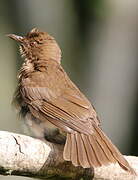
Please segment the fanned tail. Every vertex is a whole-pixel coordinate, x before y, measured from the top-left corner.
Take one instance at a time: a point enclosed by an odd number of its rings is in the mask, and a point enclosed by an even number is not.
[[[90,135],[83,134],[78,132],[76,132],[73,134],[68,133],[66,143],[64,149],[63,156],[66,161],[70,161],[72,162],[74,166],[82,166],[83,168],[98,167],[103,165],[107,165],[111,163],[118,163],[124,170],[128,171],[132,174],[135,174],[135,172],[131,167],[123,156],[119,151],[112,143],[109,138],[105,135],[101,129],[95,125],[94,126],[94,133]]]

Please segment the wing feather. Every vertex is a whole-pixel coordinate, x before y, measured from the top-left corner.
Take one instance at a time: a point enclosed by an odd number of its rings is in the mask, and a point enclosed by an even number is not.
[[[35,111],[39,111],[39,114],[44,117],[42,119],[46,118],[48,117],[53,124],[60,128],[62,123],[62,128],[65,127],[64,130],[68,132],[68,127],[72,130],[74,130],[85,134],[89,134],[93,133],[93,129],[92,122],[96,122],[98,124],[97,116],[95,111],[88,100],[70,80],[67,76],[68,75],[64,74],[63,82],[57,83],[56,84],[55,79],[60,77],[60,73],[58,76],[56,75],[53,81],[51,80],[48,85],[48,81],[45,76],[41,76],[40,79],[40,83],[39,80],[37,86],[33,81],[34,76],[28,78],[23,81],[23,85],[21,89],[20,90],[24,99],[25,103],[29,105],[31,112],[33,108],[33,112],[35,116]],[[38,78],[38,73],[37,75],[37,80]]]

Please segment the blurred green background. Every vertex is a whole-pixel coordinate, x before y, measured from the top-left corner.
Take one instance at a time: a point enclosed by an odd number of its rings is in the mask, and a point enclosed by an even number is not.
[[[22,62],[18,50],[18,45],[7,37],[5,35],[9,33],[14,33],[20,35],[24,35],[33,28],[36,27],[43,31],[46,31],[55,37],[62,50],[62,63],[65,69],[71,78],[94,105],[101,120],[103,129],[121,151],[124,154],[129,154],[138,155],[138,145],[137,141],[138,135],[137,107],[138,103],[137,94],[137,79],[136,36],[136,30],[137,22],[136,17],[138,13],[136,10],[136,0],[71,0],[22,0],[24,1],[14,0],[10,1],[1,0],[0,3],[0,81],[0,130],[12,131],[20,133],[21,131],[20,124],[17,119],[15,110],[11,106],[12,96],[17,84],[16,78],[17,72]],[[12,179],[16,179],[16,177],[6,177],[0,176],[0,180]],[[17,177],[17,179],[27,179],[29,178]]]

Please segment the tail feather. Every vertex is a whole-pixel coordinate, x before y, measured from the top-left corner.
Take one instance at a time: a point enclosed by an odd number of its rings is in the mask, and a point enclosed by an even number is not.
[[[72,147],[71,140],[71,134],[67,134],[66,143],[64,147],[64,149],[63,156],[66,161],[70,161],[71,159],[71,151]]]
[[[108,149],[106,144],[104,140],[101,138],[97,138],[96,141],[98,143],[106,157],[107,157],[107,162],[115,163],[116,161],[117,160],[113,157],[111,152],[110,149]],[[102,144],[101,142],[102,140]]]
[[[87,139],[87,135],[81,134],[81,135],[83,139],[84,144],[86,148],[87,154],[90,164],[92,167],[97,166],[95,167],[100,166],[100,164],[98,160],[94,150],[90,143],[88,137]]]
[[[87,155],[87,151],[82,138],[81,135],[82,134],[77,133],[75,134],[77,143],[78,151],[78,158],[79,162],[82,167],[86,168],[90,167],[90,163]]]
[[[124,170],[128,171],[133,174],[135,174],[134,170],[133,170],[123,156],[119,151],[112,143],[109,138],[105,135],[101,129],[95,125],[93,125],[94,129],[94,133],[89,135],[84,134],[77,132],[73,133],[75,134],[70,134],[68,133],[63,155],[64,159],[68,161],[72,161],[73,165],[76,166],[82,166],[83,168],[98,167],[103,165],[107,165],[111,163],[118,163]]]
[[[127,161],[120,152],[115,146],[115,144],[114,146],[109,138],[107,138],[107,137],[102,131],[101,129],[95,126],[95,129],[97,133],[104,141],[107,146],[107,147],[110,151],[112,153],[112,157],[114,157],[120,166],[125,170],[132,172],[134,175],[134,170],[132,169]]]
[[[79,158],[78,154],[77,143],[75,136],[75,134],[71,134],[71,142],[72,144],[71,148],[72,146],[71,151],[71,160],[74,165],[75,166],[79,166],[80,164],[79,163],[78,156]]]
[[[104,151],[102,150],[101,145],[100,147],[96,140],[94,136],[90,135],[89,137],[88,135],[89,142],[91,145],[91,147],[93,147],[95,155],[97,158],[98,163],[99,161],[99,166],[103,166],[102,165],[109,162],[109,160],[108,160],[106,155]]]

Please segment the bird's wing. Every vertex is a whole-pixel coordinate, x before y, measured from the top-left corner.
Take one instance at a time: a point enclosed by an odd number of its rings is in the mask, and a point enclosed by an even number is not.
[[[96,112],[87,99],[72,82],[68,78],[67,82],[68,82],[67,86],[57,95],[56,96],[54,95],[59,93],[54,93],[54,89],[47,87],[42,87],[38,86],[36,87],[32,86],[30,87],[24,84],[24,86],[21,90],[21,92],[23,96],[25,101],[29,106],[30,110],[34,116],[38,116],[38,113],[41,117],[40,119],[48,118],[54,125],[58,127],[63,129],[63,130],[68,132],[74,130],[72,131],[77,131],[86,134],[90,134],[93,132],[93,128],[92,124],[94,123],[98,125],[99,125],[99,122],[97,118]],[[63,83],[62,86],[64,86]],[[58,92],[58,87],[57,90]]]

